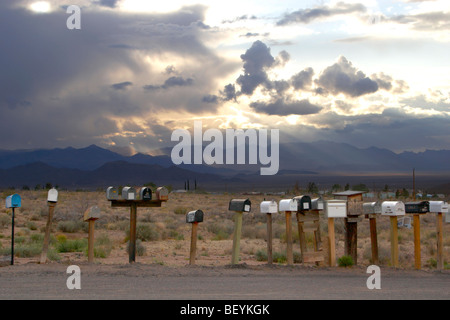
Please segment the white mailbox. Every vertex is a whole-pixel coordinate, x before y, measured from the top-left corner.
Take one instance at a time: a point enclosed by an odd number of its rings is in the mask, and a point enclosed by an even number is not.
[[[276,202],[272,200],[273,201],[265,201],[261,202],[260,207],[260,209],[261,213],[271,214],[273,213],[277,213],[278,211],[278,207]]]
[[[47,201],[52,203],[56,203],[58,200],[58,191],[54,188],[53,188],[48,191],[48,197]]]
[[[279,211],[282,212],[290,211],[293,212],[297,211],[298,205],[297,201],[293,199],[284,199],[279,201]]]
[[[448,203],[444,201],[429,201],[429,212],[434,213],[448,213]]]
[[[127,200],[136,200],[136,192],[135,188],[131,187],[124,187],[122,190],[122,199]]]
[[[325,203],[325,208],[326,214],[328,218],[346,218],[347,216],[347,201],[343,200],[327,200]]]
[[[364,203],[363,206],[363,213],[366,214],[381,214],[382,209],[381,208],[381,203],[379,202],[371,202],[367,203]]]
[[[386,201],[382,203],[382,215],[387,216],[401,216],[405,215],[405,206],[403,202],[401,201]]]

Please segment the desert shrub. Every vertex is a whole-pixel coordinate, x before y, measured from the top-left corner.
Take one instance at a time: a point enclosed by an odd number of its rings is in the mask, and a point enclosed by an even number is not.
[[[36,223],[32,222],[33,221],[29,221],[26,223],[26,227],[31,230],[37,230],[37,226]]]
[[[110,254],[113,248],[112,243],[110,239],[107,234],[102,234],[97,238],[95,239],[94,254],[95,258],[107,258]]]
[[[70,220],[66,221],[60,221],[57,225],[57,230],[62,232],[69,233],[75,233],[80,231],[81,229],[82,231],[83,225],[84,223],[81,221],[73,220]]]
[[[217,241],[229,239],[230,236],[231,235],[226,232],[222,230],[219,230],[216,234],[212,239],[213,240],[219,240]]]
[[[266,261],[268,260],[268,256],[266,251],[262,250],[258,250],[255,254],[257,262],[258,261]]]
[[[354,265],[354,261],[352,257],[347,255],[341,256],[343,257],[338,258],[338,266],[341,267],[349,267]]]
[[[42,246],[38,244],[22,244],[18,246],[15,246],[14,251],[14,255],[17,257],[25,258],[34,257],[40,255],[40,254],[42,250]]]
[[[11,218],[5,215],[1,215],[0,218],[0,226],[1,228],[5,228],[9,226],[11,223]]]
[[[160,235],[153,224],[147,223],[137,223],[136,230],[136,238],[141,240],[144,241],[155,241],[159,239]],[[130,230],[129,225],[126,231],[126,236],[128,240],[130,235]]]
[[[273,261],[273,262],[278,263],[286,263],[287,260],[286,257],[285,253],[275,252],[274,251],[272,255]]]
[[[188,212],[188,208],[179,206],[174,209],[174,213],[178,215],[186,215]]]
[[[146,250],[145,246],[143,245],[141,240],[137,239],[136,242],[136,255],[139,256],[143,256],[145,254]],[[126,248],[126,251],[129,255],[130,244],[128,240]]]
[[[78,239],[70,240],[66,239],[68,240],[57,242],[55,247],[56,247],[57,252],[61,253],[70,252],[84,252],[87,247],[87,239]]]

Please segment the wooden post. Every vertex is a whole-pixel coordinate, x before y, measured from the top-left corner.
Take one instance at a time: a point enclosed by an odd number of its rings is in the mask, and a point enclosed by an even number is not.
[[[346,231],[345,242],[345,253],[353,258],[354,264],[357,265],[357,221],[351,221],[358,218],[345,218]]]
[[[300,246],[300,250],[301,258],[302,262],[304,262],[304,253],[308,252],[307,251],[306,242],[306,237],[305,235],[303,225],[304,227],[304,222],[300,215],[302,213],[298,212],[296,214],[297,220],[298,230]]]
[[[291,217],[291,213],[290,211],[286,211],[285,215],[286,221],[286,234],[287,248],[286,252],[287,264],[292,266],[293,262],[293,240],[292,236]]]
[[[95,224],[95,220],[90,220],[88,221],[89,225],[88,244],[88,262],[91,263],[94,261],[94,242]]]
[[[190,252],[190,261],[189,263],[190,265],[194,265],[195,264],[196,254],[197,234],[198,222],[193,222],[192,225],[191,241]]]
[[[131,263],[135,262],[136,248],[136,230],[137,212],[137,208],[136,203],[131,203],[130,208],[130,229],[129,250],[129,263]]]
[[[328,249],[329,259],[329,263],[330,267],[335,267],[336,265],[336,261],[335,242],[335,233],[334,218],[328,218],[328,243],[329,251]]]
[[[390,236],[391,244],[391,260],[392,266],[396,267],[396,269],[399,265],[398,244],[398,233],[397,216],[390,216],[391,228]]]
[[[379,261],[378,249],[377,236],[377,229],[376,218],[374,217],[369,217],[370,230],[371,244],[372,262],[373,264],[378,265]]]
[[[49,210],[49,212],[46,226],[44,238],[43,243],[43,248],[41,253],[40,262],[41,264],[45,264],[47,260],[47,255],[49,243],[51,228],[52,220],[56,204],[57,203],[54,203],[48,202]]]
[[[232,264],[238,264],[239,260],[240,246],[240,241],[242,225],[242,220],[243,212],[236,212],[235,217],[234,235],[233,238],[232,259]]]
[[[420,235],[420,218],[419,214],[415,214],[413,215],[414,233],[414,243],[415,263],[415,268],[419,270],[421,269],[421,256]]]
[[[443,213],[441,212],[440,211],[437,215],[436,234],[437,232],[437,268],[438,270],[442,270],[444,269],[443,248]]]
[[[273,214],[267,213],[267,251],[268,263],[270,266],[273,262],[273,256],[272,251],[273,249],[272,244],[273,240],[272,229],[272,215]]]

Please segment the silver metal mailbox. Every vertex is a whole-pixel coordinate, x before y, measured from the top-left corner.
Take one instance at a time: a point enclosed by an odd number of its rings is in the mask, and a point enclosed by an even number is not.
[[[379,201],[375,202],[363,203],[363,213],[366,214],[381,214],[382,211],[381,206],[381,202],[377,202]]]
[[[302,211],[311,210],[311,199],[309,196],[305,195],[300,195],[302,196],[297,196],[293,198],[296,199],[298,203],[298,211]]]
[[[203,220],[204,214],[202,210],[193,210],[195,211],[190,211],[186,216],[186,223],[196,223],[203,222]]]
[[[382,215],[387,216],[404,216],[405,214],[405,206],[403,202],[401,201],[386,201],[382,203]]]
[[[448,213],[448,203],[444,201],[429,201],[429,212],[434,213]]]
[[[47,201],[52,203],[56,203],[58,200],[58,191],[54,188],[53,188],[48,191],[48,196]]]
[[[150,188],[146,187],[142,187],[139,191],[139,196],[140,200],[144,200],[147,201],[152,200],[152,190]]]
[[[276,202],[272,200],[273,201],[262,201],[260,205],[260,209],[261,213],[271,214],[273,213],[277,213],[278,211],[278,206]]]
[[[292,199],[284,199],[279,201],[279,210],[280,212],[284,212],[288,211],[293,212],[297,211],[298,205],[296,200]]]
[[[107,200],[118,200],[119,198],[119,189],[111,186],[107,188],[106,193]]]
[[[21,207],[21,199],[20,195],[16,194],[14,194],[7,197],[5,202],[6,208],[16,208]]]
[[[95,220],[99,219],[101,215],[101,212],[99,207],[98,206],[94,206],[87,209],[84,214],[84,221]]]
[[[167,188],[165,187],[158,187],[156,191],[156,196],[158,200],[163,201],[167,201],[168,199],[169,192]]]
[[[230,211],[245,212],[250,212],[251,208],[251,201],[248,199],[231,199],[229,203],[229,209]]]
[[[311,204],[312,210],[324,210],[324,200],[320,197],[311,200]]]
[[[136,200],[136,192],[135,188],[131,187],[124,187],[122,190],[122,199],[129,200]]]
[[[328,218],[346,218],[347,216],[347,201],[345,200],[327,200],[325,203],[325,211]]]

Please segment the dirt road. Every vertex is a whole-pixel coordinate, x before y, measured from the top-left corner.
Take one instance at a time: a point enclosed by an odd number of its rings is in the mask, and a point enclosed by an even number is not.
[[[47,265],[31,264],[0,267],[0,299],[37,299],[41,300],[54,299],[101,299],[114,300],[118,299],[181,300],[257,300],[354,299],[379,299],[386,300],[397,299],[446,300],[450,299],[450,272],[403,270],[381,268],[381,289],[368,289],[366,283],[369,276],[365,267],[339,268],[319,268],[299,266],[273,265],[250,266],[245,264],[234,266],[213,267],[197,266],[171,267],[155,264],[92,265],[79,263],[81,289],[69,290],[65,281],[73,274],[67,273],[68,264],[52,263]]]

